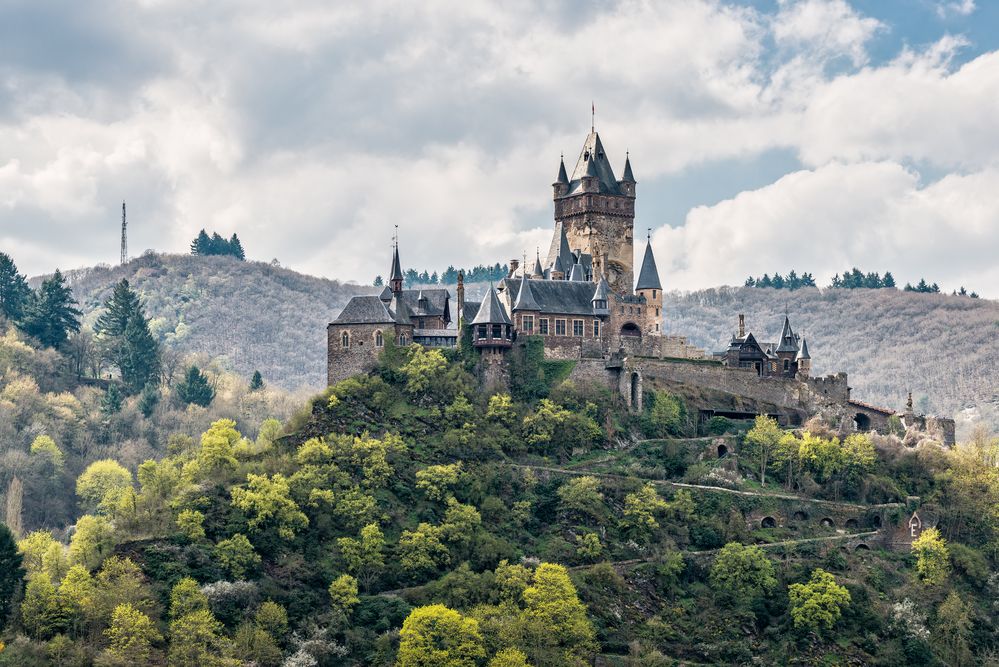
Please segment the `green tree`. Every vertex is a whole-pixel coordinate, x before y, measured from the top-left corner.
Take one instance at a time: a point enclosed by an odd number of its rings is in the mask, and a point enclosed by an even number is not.
[[[243,535],[237,533],[230,538],[220,541],[216,546],[214,551],[217,559],[231,576],[236,579],[243,579],[251,571],[257,568],[262,560],[256,553],[248,539]]]
[[[192,256],[193,255],[205,256],[211,254],[211,239],[203,228],[192,242],[190,248]]]
[[[250,382],[249,389],[252,392],[258,391],[263,389],[265,385],[261,374],[259,370],[255,370],[253,374]]]
[[[626,495],[624,507],[622,524],[629,533],[646,539],[654,533],[660,527],[655,517],[669,508],[669,504],[659,496],[653,484],[647,482],[639,491]]]
[[[489,662],[487,667],[532,667],[527,661],[527,656],[520,650],[516,648],[509,648],[499,651]]]
[[[439,465],[432,465],[416,472],[416,486],[423,491],[427,498],[431,500],[442,500],[450,494],[451,490],[458,482],[461,476],[462,470],[461,461],[453,464]]]
[[[89,510],[96,509],[109,500],[116,498],[122,491],[132,488],[133,481],[131,473],[124,466],[112,459],[105,459],[92,462],[77,479],[76,490],[77,495]]]
[[[937,585],[943,583],[950,574],[950,561],[949,552],[945,541],[936,528],[926,528],[913,542],[911,546],[912,551],[916,556],[916,570],[923,582],[929,585]]]
[[[35,575],[28,581],[20,608],[23,625],[30,635],[37,639],[47,639],[65,630],[68,622],[68,612],[47,573],[41,572]]]
[[[198,476],[203,479],[225,480],[234,472],[238,465],[234,452],[237,445],[242,440],[242,436],[235,427],[237,423],[230,419],[221,419],[212,423],[208,430],[203,433],[200,439],[200,447],[196,457]]]
[[[652,399],[648,414],[648,419],[650,435],[662,437],[672,435],[681,435],[683,431],[683,426],[686,416],[686,408],[681,398],[669,392],[661,391],[655,391],[651,393]]]
[[[131,288],[127,280],[123,279],[115,285],[112,293],[104,303],[104,311],[97,319],[94,329],[106,359],[119,369],[127,394],[137,394],[147,385],[158,381],[160,366],[159,348],[149,329],[148,322],[138,296]]]
[[[400,634],[400,644],[398,654],[397,667],[475,667],[486,655],[476,619],[468,618],[442,604],[414,608],[403,624]]]
[[[20,587],[26,572],[22,566],[23,558],[14,539],[14,536],[5,524],[0,523],[0,632],[4,629],[12,607],[13,599]]]
[[[66,284],[61,272],[57,269],[52,277],[44,281],[26,305],[20,327],[29,335],[35,338],[45,346],[61,349],[65,346],[69,338],[69,334],[80,330],[80,319],[82,312],[76,308],[71,289]]]
[[[61,472],[63,468],[65,460],[65,456],[52,438],[47,435],[38,435],[32,442],[30,448],[30,454],[34,457],[44,458],[49,461],[56,472]]]
[[[225,664],[224,657],[230,650],[229,642],[222,634],[223,626],[206,608],[185,615],[172,621],[170,625],[170,644],[166,663],[171,667],[219,667]]]
[[[265,475],[256,475],[251,473],[247,477],[247,488],[232,488],[231,493],[233,505],[248,515],[248,527],[258,532],[273,528],[282,539],[289,540],[293,539],[297,531],[308,527],[309,520],[291,497],[289,484],[286,478],[278,473],[269,478]]]
[[[791,607],[790,613],[795,627],[814,632],[820,632],[831,629],[842,614],[842,609],[850,604],[851,597],[846,588],[837,584],[833,575],[817,567],[813,572],[808,582],[792,584],[788,588]]]
[[[43,570],[43,563],[44,555],[52,546],[59,544],[48,530],[39,530],[30,533],[16,543],[16,547],[22,556],[22,564],[29,576]]]
[[[345,574],[338,577],[332,581],[328,588],[328,592],[330,596],[332,608],[336,611],[348,616],[352,608],[361,600],[357,597],[358,591],[357,579],[349,575]]]
[[[604,496],[600,489],[600,482],[598,478],[588,475],[570,479],[559,487],[557,492],[560,502],[560,507],[567,515],[583,520],[591,519],[597,522],[601,522],[607,511],[604,501]]]
[[[554,455],[564,458],[570,456],[574,448],[589,449],[603,436],[603,432],[590,415],[574,413],[548,399],[541,399],[534,413],[525,417],[523,424],[525,441],[530,445],[537,447],[545,454]]]
[[[932,632],[932,642],[938,654],[946,665],[955,667],[974,664],[968,642],[971,632],[971,616],[969,606],[964,602],[956,591],[951,591],[946,599],[940,605],[937,610],[937,621]]]
[[[0,315],[10,321],[16,322],[21,318],[25,308],[31,297],[31,292],[25,276],[20,274],[12,258],[5,253],[0,252]]]
[[[337,542],[341,557],[348,571],[357,576],[367,586],[370,582],[384,566],[384,536],[377,523],[370,523],[362,528],[359,538],[339,538]]]
[[[237,259],[241,261],[245,261],[245,253],[240,240],[237,235],[238,234],[233,233],[229,240],[229,254]]]
[[[128,604],[120,604],[113,609],[111,623],[104,633],[109,641],[108,654],[122,665],[139,665],[148,663],[152,652],[152,645],[162,639],[153,622],[147,615]]]
[[[408,351],[409,356],[408,361],[400,368],[406,379],[406,391],[413,395],[424,394],[431,388],[439,384],[442,377],[447,369],[447,361],[440,350],[434,349],[426,349],[419,345],[411,345]]]
[[[487,408],[486,418],[497,423],[507,427],[511,427],[517,422],[517,414],[510,394],[498,393],[490,396]]]
[[[756,459],[760,468],[760,485],[765,485],[766,470],[771,459],[777,451],[784,434],[775,419],[762,415],[756,417],[753,428],[746,435],[744,441],[744,450],[748,456]]]
[[[170,618],[175,620],[199,611],[205,611],[209,609],[208,599],[194,579],[190,577],[183,577],[172,587],[170,594],[170,605],[169,612]]]
[[[119,413],[123,406],[124,398],[116,382],[111,382],[102,398],[101,405],[101,411],[104,416],[109,417]]]
[[[108,520],[102,516],[84,515],[77,520],[76,527],[70,542],[70,553],[72,561],[92,568],[97,567],[114,546],[114,530]]]
[[[268,599],[260,605],[255,615],[255,623],[278,641],[282,641],[286,635],[288,630],[288,616],[287,612],[283,606]]]
[[[70,621],[70,629],[73,635],[79,635],[88,620],[95,617],[94,608],[94,598],[96,590],[96,585],[90,572],[84,565],[76,564],[69,568],[59,587],[59,594],[67,610]]]
[[[205,517],[204,514],[196,510],[187,509],[180,512],[177,517],[176,524],[181,533],[190,541],[197,541],[205,538],[205,533],[203,525]]]
[[[215,397],[215,392],[206,375],[193,365],[187,371],[184,380],[177,384],[175,391],[178,399],[185,404],[192,404],[207,407]]]
[[[734,542],[725,545],[719,552],[711,568],[709,578],[712,587],[720,594],[731,599],[734,603],[744,605],[773,589],[777,583],[774,566],[758,546],[747,546]]]
[[[523,615],[526,622],[529,651],[532,660],[537,666],[586,664],[598,647],[593,626],[586,614],[586,608],[579,599],[575,588],[564,566],[543,562],[535,571],[532,585],[525,589],[522,596],[525,606]]]
[[[420,523],[414,531],[404,530],[400,538],[398,548],[399,562],[404,571],[414,575],[423,574],[435,571],[440,565],[447,564],[450,559],[448,549],[441,541],[441,529],[426,523]]]

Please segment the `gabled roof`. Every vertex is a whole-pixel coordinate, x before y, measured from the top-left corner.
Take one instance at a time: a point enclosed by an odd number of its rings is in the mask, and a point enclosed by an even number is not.
[[[392,295],[393,293],[391,288],[387,284],[380,293],[379,297],[382,301],[387,302],[391,301]]]
[[[429,288],[418,290],[403,290],[401,294],[404,303],[412,316],[421,317],[444,317],[450,320],[449,303],[450,295],[447,289],[439,288]]]
[[[534,297],[531,286],[531,282],[526,275],[522,275],[518,294],[512,309],[516,310],[539,311],[540,307]]]
[[[799,360],[806,359],[810,359],[810,357],[807,346],[807,343],[805,339],[802,339],[801,344],[801,348],[797,355],[796,359]]]
[[[600,193],[615,194],[623,194],[617,181],[598,134],[594,131],[587,136],[571,178],[570,183],[569,194],[573,194],[582,190],[582,179],[587,176],[596,176],[598,180]]]
[[[568,279],[571,281],[584,281],[584,274],[582,265],[578,263],[574,263],[569,273]]]
[[[412,315],[404,299],[401,295],[394,294],[389,306],[387,310],[392,314],[394,322],[401,325],[412,325],[411,319]]]
[[[784,322],[780,338],[776,352],[780,353],[793,352],[797,353],[798,349],[797,340],[792,330],[789,322],[789,318],[786,315]]]
[[[536,280],[530,282],[531,291],[540,312],[558,315],[577,315],[592,316],[594,312],[592,300],[594,293],[594,283],[585,281],[550,280]],[[505,279],[502,287],[512,295],[517,288],[517,283],[509,279]]]
[[[385,304],[378,296],[355,296],[351,299],[333,322],[335,324],[390,324],[394,322],[394,317]]]
[[[636,290],[647,289],[656,289],[661,290],[662,288],[650,240],[648,240],[645,253],[636,288]]]
[[[476,316],[481,306],[481,302],[471,301],[466,301],[463,305],[462,320],[467,326]]]
[[[513,324],[499,300],[495,288],[491,286],[478,312],[471,323],[474,324]]]

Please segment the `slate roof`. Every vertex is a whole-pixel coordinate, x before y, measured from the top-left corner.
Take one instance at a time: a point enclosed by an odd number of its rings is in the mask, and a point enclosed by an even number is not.
[[[403,301],[413,315],[417,317],[444,317],[450,321],[449,303],[450,295],[447,289],[439,288],[412,290],[403,290],[401,294]],[[420,296],[425,297],[421,302]]]
[[[536,260],[533,271],[532,276],[544,276],[544,270],[541,265],[539,255],[536,255]]]
[[[799,360],[806,359],[810,359],[810,357],[807,346],[807,343],[805,339],[802,339],[801,344],[801,348],[797,355],[796,359]]]
[[[501,304],[497,296],[496,289],[491,286],[487,295],[480,307],[471,324],[512,324],[512,321]]]
[[[564,156],[560,161],[560,165],[556,183],[560,183],[568,185],[569,181],[568,179],[564,161]]]
[[[789,318],[785,315],[785,320],[783,326],[779,344],[775,351],[779,353],[784,352],[798,352],[798,347],[797,338],[792,330],[789,322]]]
[[[601,276],[593,295],[591,301],[607,301],[609,297],[609,286],[604,276]]]
[[[464,323],[470,323],[476,316],[481,306],[481,302],[470,301],[466,301],[463,306],[463,311],[461,316]]]
[[[398,244],[394,245],[392,264],[389,280],[403,280],[403,274],[399,257]]]
[[[647,244],[643,261],[638,280],[636,290],[647,289],[662,289],[660,279],[650,241]]]
[[[533,295],[533,291],[531,286],[531,282],[526,275],[522,275],[518,293],[516,300],[513,306],[513,310],[521,310],[538,311],[540,308]]]
[[[383,301],[378,296],[353,296],[335,320],[333,324],[390,324],[395,321],[393,315],[388,309]]]
[[[598,134],[594,131],[587,136],[571,178],[568,194],[574,194],[582,190],[582,177],[587,176],[596,176],[598,180],[600,193],[623,195]]]
[[[546,280],[530,280],[531,292],[538,306],[537,310],[543,313],[574,315],[594,315],[592,300],[594,293],[594,283],[585,281]],[[507,290],[517,290],[517,283],[506,278],[501,286]],[[507,293],[513,295],[513,291]]]
[[[379,297],[382,301],[387,302],[391,301],[393,293],[391,288],[387,284],[380,294]]]
[[[557,222],[555,228],[549,250],[546,265],[550,268],[554,268],[557,260],[561,260],[561,268],[554,269],[567,273],[571,270],[572,263],[575,263],[575,258],[569,246],[564,228],[561,222]]]
[[[626,156],[626,161],[622,177],[622,181],[634,183],[636,182],[633,175],[631,166],[630,161],[630,156]]]
[[[584,276],[583,267],[580,263],[575,263],[572,267],[569,274],[568,279],[571,281],[584,281]]]

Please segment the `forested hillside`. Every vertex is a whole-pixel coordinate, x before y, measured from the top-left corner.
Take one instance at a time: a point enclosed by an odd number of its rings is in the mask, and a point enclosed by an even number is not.
[[[167,349],[187,354],[201,353],[233,372],[248,377],[258,369],[266,381],[288,389],[307,387],[317,389],[324,384],[326,326],[354,294],[376,291],[373,287],[361,287],[305,275],[263,262],[247,262],[225,256],[168,255],[146,254],[119,267],[97,267],[69,272],[65,275],[84,313],[84,325],[92,325],[115,283],[126,277],[143,300],[153,333]]]
[[[868,402],[901,409],[911,389],[919,411],[957,417],[963,433],[978,418],[999,426],[999,396],[995,379],[999,374],[999,303],[982,299],[884,289],[801,289],[793,291],[742,287],[709,289],[687,294],[667,293],[665,305],[666,329],[712,351],[723,350],[736,329],[738,313],[746,313],[747,327],[763,340],[776,339],[786,308],[797,331],[808,339],[815,374],[848,371],[856,396]],[[154,334],[161,336],[167,349],[204,353],[245,377],[259,369],[267,381],[288,388],[321,388],[325,382],[325,328],[354,294],[375,292],[377,288],[315,278],[260,262],[241,262],[225,257],[146,255],[122,267],[89,269],[66,274],[90,324],[116,281],[125,276],[144,299]],[[483,291],[485,284],[468,284],[468,299]]]
[[[0,523],[0,666],[165,664],[170,667],[378,666],[383,667],[655,667],[679,664],[999,665],[995,564],[999,534],[999,441],[983,431],[954,451],[924,438],[835,433],[816,419],[804,431],[784,432],[768,417],[746,424],[715,418],[711,437],[696,438],[682,398],[649,390],[642,414],[632,414],[609,389],[560,383],[545,362],[524,354],[509,393],[484,394],[472,375],[477,353],[387,347],[376,372],[331,386],[283,424],[265,422],[255,440],[244,436],[257,425],[239,415],[258,417],[274,405],[227,401],[212,403],[218,419],[194,439],[187,433],[209,413],[161,405],[145,423],[134,413],[139,398],[129,399],[123,419],[161,444],[143,463],[108,452],[84,468],[65,464],[82,442],[66,425],[101,424],[101,408],[64,394],[30,398],[25,379],[54,376],[60,358],[6,335],[6,371],[0,375],[0,408],[21,407],[15,446],[45,493],[28,504],[6,503],[7,528]],[[925,525],[911,549],[887,550],[882,540],[907,523],[917,502]],[[57,503],[69,513],[22,521],[25,511],[38,512]]]

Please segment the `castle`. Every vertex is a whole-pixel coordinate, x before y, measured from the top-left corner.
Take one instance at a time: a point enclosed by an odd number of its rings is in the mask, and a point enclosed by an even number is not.
[[[454,309],[447,289],[405,289],[398,242],[394,244],[389,282],[379,295],[355,296],[327,329],[328,383],[373,369],[388,338],[399,345],[420,344],[428,347],[455,348],[465,335],[480,354],[480,373],[484,384],[502,386],[508,382],[508,353],[529,337],[541,340],[545,358],[576,361],[570,380],[602,383],[619,391],[630,407],[641,410],[644,382],[683,394],[704,420],[716,415],[745,419],[757,414],[772,415],[785,425],[798,425],[817,413],[849,430],[885,429],[896,412],[852,400],[845,373],[813,379],[807,341],[794,332],[786,314],[779,340],[769,344],[746,332],[744,318],[739,315],[739,331],[725,351],[712,355],[689,344],[686,338],[663,332],[663,288],[649,237],[636,281],[634,267],[634,228],[636,185],[629,154],[625,159],[621,179],[617,179],[598,133],[591,128],[570,177],[562,159],[553,185],[554,229],[546,257],[537,252],[533,262],[509,260],[509,275],[488,290],[481,302],[466,301],[463,277],[459,274]],[[953,420],[915,416],[909,408],[901,418],[906,427],[936,429],[939,440],[953,442]]]

